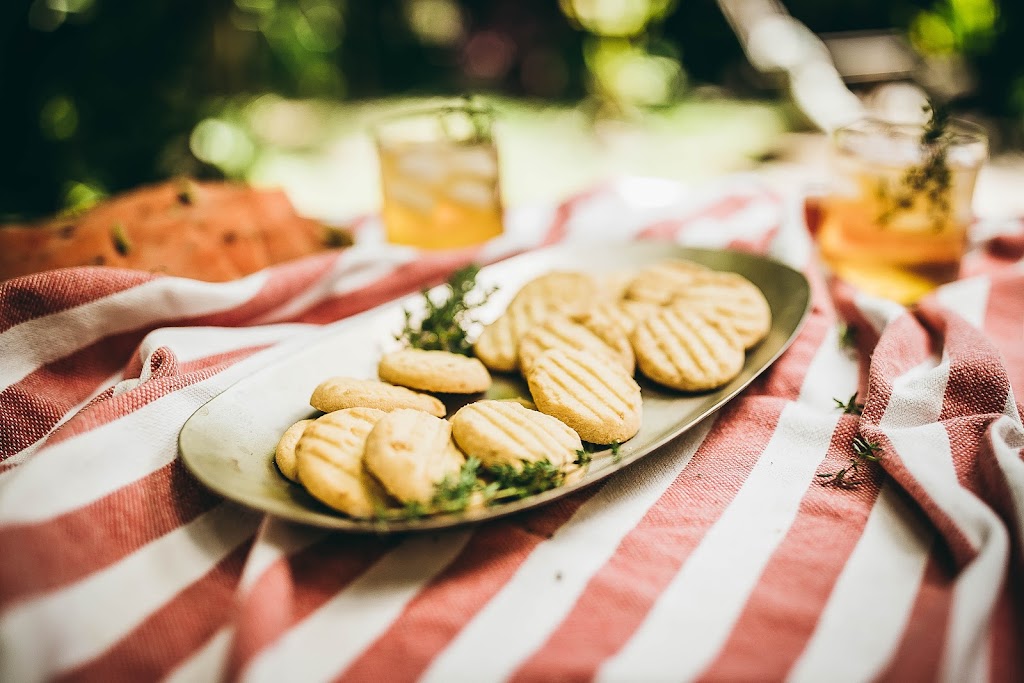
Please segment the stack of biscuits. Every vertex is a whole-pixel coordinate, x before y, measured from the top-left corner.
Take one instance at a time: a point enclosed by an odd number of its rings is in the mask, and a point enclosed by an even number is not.
[[[300,421],[287,430],[276,449],[276,463],[284,476],[304,486],[318,500],[353,517],[367,518],[396,503],[429,506],[439,483],[457,477],[468,455],[489,467],[507,465],[515,468],[545,460],[566,471],[573,469],[583,442],[600,445],[617,444],[636,436],[642,421],[641,389],[634,378],[636,371],[667,388],[686,392],[705,391],[725,385],[742,371],[746,350],[760,342],[770,329],[771,311],[761,290],[736,273],[715,271],[690,261],[672,259],[600,281],[581,272],[550,272],[525,284],[498,318],[484,328],[473,347],[475,358],[441,351],[405,349],[384,355],[377,369],[381,381],[336,377],[319,384],[309,402],[325,414],[317,419]],[[466,404],[445,421],[446,405],[433,394],[483,394],[492,385],[490,372],[521,372],[527,382],[535,410],[512,400],[480,400]]]

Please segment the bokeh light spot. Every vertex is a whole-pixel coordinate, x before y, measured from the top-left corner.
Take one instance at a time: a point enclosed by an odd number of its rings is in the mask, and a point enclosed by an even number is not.
[[[453,45],[461,39],[464,29],[463,18],[459,7],[454,0],[407,0],[404,5],[404,12],[407,24],[414,34],[425,44],[444,46]]]
[[[54,140],[67,140],[73,136],[78,126],[78,111],[73,100],[65,96],[55,96],[46,102],[40,110],[40,128],[44,135]]]

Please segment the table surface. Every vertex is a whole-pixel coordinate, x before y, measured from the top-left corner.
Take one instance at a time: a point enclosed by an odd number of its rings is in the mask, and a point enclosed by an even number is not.
[[[636,177],[602,185],[562,204],[512,209],[506,235],[478,250],[428,255],[380,244],[376,220],[363,221],[356,248],[285,264],[234,282],[215,284],[102,268],[72,269],[0,285],[0,662],[0,680],[97,679],[548,680],[552,679],[653,680],[1021,680],[1020,565],[1024,514],[1024,430],[1016,397],[1024,396],[1024,238],[1019,220],[1003,221],[967,258],[964,277],[911,310],[828,284],[818,269],[794,193],[782,195],[747,175],[696,187]],[[812,284],[813,307],[806,327],[786,354],[715,417],[609,480],[542,509],[465,530],[397,538],[335,535],[265,517],[219,499],[192,479],[177,460],[177,433],[190,414],[234,383],[304,347],[320,327],[437,280],[468,260],[491,261],[523,249],[559,242],[611,243],[625,239],[660,239],[690,246],[757,250],[804,270]],[[876,465],[857,459],[855,437],[877,444],[884,455]],[[830,486],[825,476],[857,462],[854,488]],[[862,416],[835,409],[856,392],[864,404]]]

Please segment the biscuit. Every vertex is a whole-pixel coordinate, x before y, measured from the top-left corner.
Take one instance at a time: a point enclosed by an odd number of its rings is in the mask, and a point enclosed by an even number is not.
[[[534,364],[527,379],[532,396],[540,411],[557,418],[576,431],[584,441],[600,444],[622,442],[632,437],[639,431],[642,415],[641,389],[631,375],[619,365],[608,363],[600,356],[588,352],[562,349],[555,349],[543,353]]]
[[[574,462],[582,445],[579,435],[557,418],[526,408],[512,401],[483,400],[464,406],[451,418],[452,434],[460,449],[469,456],[477,457],[485,466],[508,465],[519,466],[524,462],[549,461],[556,467],[564,467]]]
[[[296,457],[296,446],[306,427],[314,421],[311,419],[305,419],[297,422],[289,427],[284,433],[279,441],[275,451],[275,462],[281,473],[289,480],[298,483]]]
[[[416,502],[426,505],[432,503],[437,485],[448,477],[457,477],[465,459],[451,438],[451,425],[446,421],[417,410],[402,409],[387,414],[378,421],[367,437],[364,460],[367,468],[383,485],[392,496],[403,503]]]
[[[359,379],[344,377],[333,377],[318,385],[311,396],[310,406],[327,413],[347,408],[362,407],[388,411],[404,408],[420,410],[442,418],[446,413],[445,405],[437,398],[401,387],[374,380]]]
[[[387,414],[383,411],[361,407],[340,410],[326,414],[307,426],[298,442],[296,453],[298,479],[311,495],[327,505],[354,517],[363,518],[372,517],[378,509],[386,505],[387,494],[365,468],[363,458],[366,439],[377,421]]]
[[[603,301],[596,304],[586,311],[576,316],[575,319],[585,323],[592,320],[602,328],[610,325],[616,327],[626,339],[627,343],[629,336],[641,320],[661,310],[662,306],[651,302],[626,299],[620,299],[611,301]]]
[[[510,305],[508,309],[492,323],[484,327],[473,348],[476,356],[489,369],[500,372],[513,372],[518,366],[518,348],[521,337],[531,328],[550,314],[553,309],[549,302],[539,299],[525,299],[514,306]]]
[[[735,273],[725,273],[713,272],[700,277],[673,300],[673,305],[684,305],[701,311],[707,315],[720,318],[733,328],[741,340],[745,348],[750,348],[762,340],[770,330],[772,317],[770,307],[762,291],[747,279]]]
[[[676,389],[686,391],[700,391],[717,388],[731,380],[741,371],[745,359],[743,345],[734,331],[727,325],[684,307],[674,306],[665,309],[642,322],[633,333],[632,340],[640,371],[655,382]]]
[[[575,271],[551,271],[531,280],[518,291],[510,304],[510,308],[530,299],[545,301],[551,309],[563,312],[569,312],[587,307],[600,289],[598,283],[587,274]]]
[[[585,322],[577,322],[568,316],[560,315],[552,315],[523,336],[519,348],[520,366],[524,374],[528,375],[532,366],[538,357],[546,351],[557,348],[587,351],[619,364],[632,375],[635,363],[633,353],[627,336],[623,331],[608,320],[602,320],[594,316],[585,317]]]
[[[662,305],[668,304],[694,282],[701,275],[711,271],[704,266],[687,260],[666,260],[645,267],[639,270],[625,290],[625,299],[641,301]]]
[[[491,378],[485,366],[478,359],[445,351],[435,350],[404,349],[384,355],[378,366],[378,374],[382,380],[393,384],[424,391],[466,394],[486,391],[491,386]]]
[[[516,293],[505,312],[489,325],[485,326],[474,346],[474,353],[490,370],[502,372],[511,372],[517,369],[519,360],[518,347],[524,334],[551,314],[575,312],[585,309],[590,303],[598,289],[597,283],[589,276],[582,273],[569,271],[554,271],[531,280]]]

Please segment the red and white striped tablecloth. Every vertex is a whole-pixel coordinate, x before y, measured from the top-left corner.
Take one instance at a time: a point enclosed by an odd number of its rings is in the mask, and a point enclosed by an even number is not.
[[[1024,392],[1024,231],[1017,220],[982,222],[962,280],[942,289],[912,311],[850,291],[827,292],[796,206],[745,178],[706,188],[685,188],[661,180],[627,179],[599,187],[560,206],[512,211],[507,235],[477,251],[428,256],[381,244],[375,220],[364,221],[356,248],[283,265],[228,284],[213,284],[135,272],[82,267],[0,283],[0,680],[249,680],[439,681],[548,680],[1022,680],[1024,471],[1020,397]],[[815,307],[792,348],[742,395],[697,428],[607,482],[537,511],[464,530],[399,538],[339,535],[283,523],[217,498],[192,479],[176,458],[176,437],[187,416],[231,384],[281,359],[322,326],[436,281],[467,260],[488,261],[545,243],[613,241],[633,238],[762,251],[806,270],[813,284]],[[885,449],[881,463],[847,491],[816,477],[847,464],[857,432]],[[867,395],[863,416],[843,415],[832,400]],[[842,318],[859,330],[856,355],[837,343]]]

